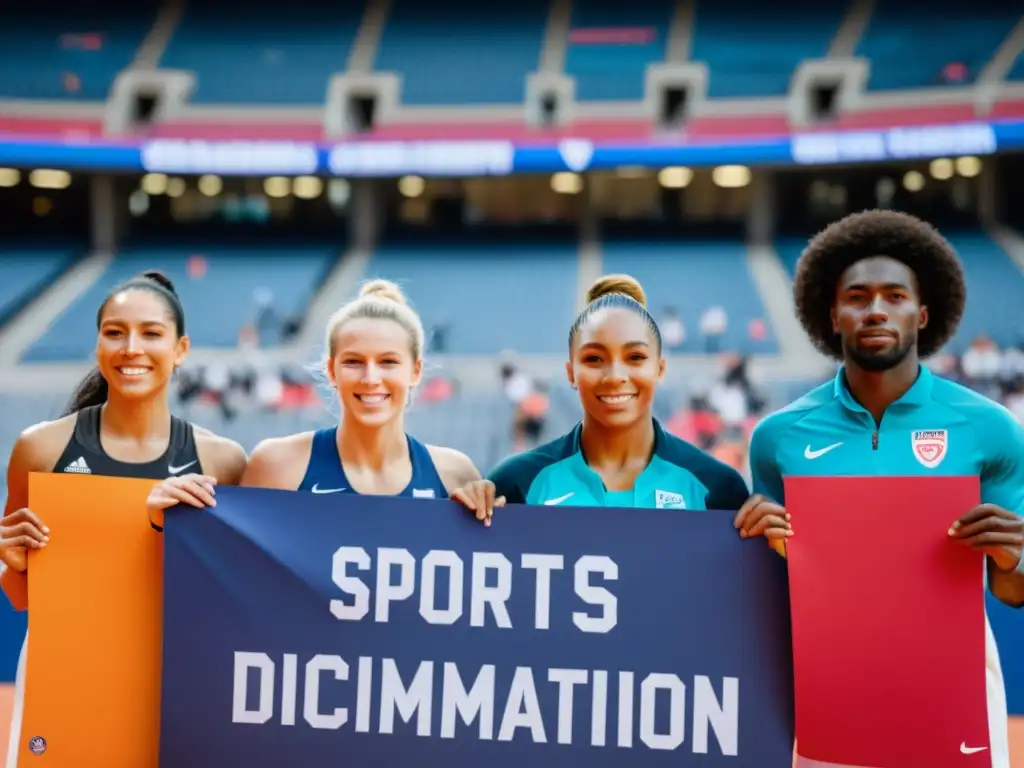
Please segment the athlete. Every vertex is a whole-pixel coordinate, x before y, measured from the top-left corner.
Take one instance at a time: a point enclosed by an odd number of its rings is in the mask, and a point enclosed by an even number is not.
[[[785,509],[783,478],[788,475],[980,475],[983,504],[952,521],[949,536],[987,554],[989,588],[998,599],[1017,608],[1024,603],[1024,570],[1021,554],[1024,543],[1024,429],[1005,408],[970,390],[932,375],[919,361],[938,351],[956,331],[965,306],[966,290],[961,264],[949,243],[933,227],[905,213],[870,211],[851,215],[829,226],[810,242],[797,267],[794,289],[797,312],[805,331],[821,351],[843,362],[836,378],[762,421],[753,433],[750,451],[754,493],[734,519],[742,537],[766,535],[783,554],[785,540],[794,533]],[[1009,768],[1005,690],[995,639],[986,621],[986,665],[992,757],[995,768]],[[933,452],[927,455],[914,449],[928,430]]]
[[[587,293],[587,305],[570,329],[566,373],[571,386],[577,389],[584,412],[583,420],[571,432],[538,448],[506,459],[484,480],[474,482],[451,495],[489,526],[494,509],[507,503],[642,508],[738,510],[749,494],[745,483],[736,471],[664,430],[651,413],[652,402],[666,367],[659,328],[646,308],[646,295],[638,282],[627,274],[601,277]]]
[[[214,504],[214,485],[238,483],[247,460],[241,446],[171,415],[167,388],[173,371],[184,361],[189,348],[183,309],[170,280],[159,272],[147,272],[116,287],[98,309],[97,368],[80,383],[62,418],[28,427],[17,439],[8,464],[5,515],[0,526],[0,555],[6,565],[0,583],[15,609],[27,609],[26,549],[45,548],[50,531],[43,520],[28,508],[28,479],[31,472],[61,472],[159,480],[148,500],[154,511],[182,502],[199,507]],[[17,765],[27,636],[19,660],[7,766]]]
[[[424,498],[448,498],[449,491],[481,476],[468,456],[450,448],[426,445],[405,433],[404,415],[412,393],[422,378],[424,339],[423,325],[397,285],[385,280],[373,280],[363,285],[359,297],[336,312],[327,326],[323,366],[332,388],[336,390],[342,409],[340,425],[264,441],[255,448],[241,485],[303,491],[319,494],[358,494]]]

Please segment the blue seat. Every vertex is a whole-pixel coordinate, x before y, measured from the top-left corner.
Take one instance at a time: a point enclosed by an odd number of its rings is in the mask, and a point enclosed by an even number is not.
[[[190,70],[196,72],[197,86],[190,100],[196,103],[307,105],[322,104],[326,98],[328,81],[331,75],[345,70],[361,21],[365,5],[361,2],[329,4],[301,3],[297,6],[260,3],[245,6],[244,13],[226,0],[205,0],[187,4],[184,15],[161,60],[161,68]]]
[[[607,273],[628,273],[640,281],[647,293],[649,309],[657,320],[668,307],[675,307],[682,319],[688,336],[681,352],[703,352],[703,342],[699,334],[700,315],[710,307],[718,304],[726,310],[728,317],[728,330],[721,340],[722,349],[749,353],[772,354],[778,351],[777,343],[758,291],[747,266],[746,246],[741,240],[696,240],[616,241],[603,244],[603,271]],[[767,334],[764,340],[751,339],[748,332],[750,322],[759,320],[765,323]]]
[[[751,0],[707,0],[696,4],[691,59],[705,62],[710,69],[708,96],[714,98],[751,97],[779,97],[788,92],[793,73],[803,59],[824,57],[843,20],[848,4],[839,2],[805,3],[795,0],[773,3],[770,13],[766,13],[763,5]]]
[[[109,3],[91,4],[74,3],[69,0],[55,0],[42,5],[14,4],[4,9],[4,21],[0,26],[0,98],[57,99],[92,101],[107,99],[115,75],[131,64],[141,43],[156,19],[155,6],[129,3],[115,6]],[[78,87],[69,87],[75,78]]]
[[[576,78],[576,97],[582,101],[605,100],[642,100],[644,93],[645,71],[649,64],[662,61],[665,56],[665,46],[675,4],[674,0],[649,0],[625,5],[605,3],[600,0],[577,0],[572,5],[572,29],[585,29],[648,28],[654,34],[649,42],[616,44],[604,43],[568,43],[565,65],[566,73]]]
[[[1024,312],[1020,299],[1024,292],[1024,275],[1018,265],[985,233],[979,231],[947,232],[947,238],[961,256],[968,290],[968,300],[959,330],[950,343],[951,351],[962,352],[976,335],[984,333],[1001,346],[1017,345],[1024,337]]]
[[[437,0],[428,4],[416,0],[395,0],[381,38],[374,67],[378,71],[393,71],[402,75],[402,102],[409,105],[510,104],[524,101],[526,74],[538,69],[549,8],[548,0],[522,0],[509,4],[483,4],[465,0]]]
[[[0,324],[4,323],[30,302],[72,263],[76,254],[75,249],[68,249],[2,248],[0,252]]]
[[[1024,52],[1020,53],[1013,64],[1013,65],[1007,74],[1007,80],[1012,81],[1024,81]]]
[[[1020,17],[1021,8],[991,0],[966,4],[952,0],[921,3],[911,0],[880,0],[857,47],[857,55],[869,58],[872,64],[868,87],[872,90],[892,90],[924,87],[942,84],[940,77],[943,67],[952,62],[965,63],[968,69],[968,82],[973,82]]]
[[[24,354],[24,362],[90,359],[95,346],[95,316],[97,310],[113,286],[148,269],[160,269],[174,281],[187,315],[187,329],[194,346],[231,348],[237,345],[241,328],[254,321],[256,312],[255,292],[266,289],[270,290],[276,316],[280,319],[304,315],[309,302],[339,253],[330,246],[299,246],[290,250],[249,248],[223,249],[160,249],[126,250],[116,259],[96,283],[86,290]],[[205,262],[205,274],[189,277],[188,262],[191,256],[200,256]],[[263,345],[272,347],[278,340],[272,328],[260,337]]]
[[[809,238],[785,237],[776,240],[774,244],[778,257],[790,275],[795,275],[796,267],[798,261],[803,251],[807,246]]]
[[[454,354],[473,355],[496,354],[508,348],[523,353],[557,353],[566,351],[566,337],[573,318],[577,293],[577,252],[575,244],[515,243],[478,245],[470,243],[428,243],[422,246],[386,245],[377,250],[367,269],[366,277],[383,277],[401,284],[419,313],[427,330],[441,324],[447,327],[447,351]]]

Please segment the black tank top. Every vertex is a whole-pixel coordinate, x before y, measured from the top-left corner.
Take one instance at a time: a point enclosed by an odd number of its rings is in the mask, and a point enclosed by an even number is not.
[[[78,412],[73,435],[53,469],[55,473],[91,474],[116,477],[163,480],[168,477],[183,474],[202,473],[191,424],[172,415],[170,437],[168,447],[164,455],[153,461],[142,463],[134,463],[117,461],[106,454],[101,445],[100,436],[100,426],[101,406],[90,406]]]

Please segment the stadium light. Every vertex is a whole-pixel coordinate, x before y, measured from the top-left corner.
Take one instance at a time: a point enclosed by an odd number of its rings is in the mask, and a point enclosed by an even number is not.
[[[409,175],[399,179],[398,184],[399,192],[404,196],[410,198],[414,198],[423,194],[425,190],[426,184],[422,177]]]
[[[752,175],[748,167],[741,165],[725,165],[714,168],[712,172],[712,180],[715,185],[724,188],[741,188],[746,186],[750,183]]]
[[[38,169],[32,171],[29,176],[29,183],[33,186],[40,189],[50,189],[55,190],[67,188],[71,182],[71,175],[67,171],[47,169]]]
[[[289,196],[291,185],[289,178],[278,176],[266,178],[263,185],[266,196],[272,198],[283,198]]]
[[[129,211],[133,217],[139,217],[145,214],[150,209],[150,197],[143,189],[138,189],[131,193],[128,200]]]
[[[665,167],[658,174],[658,181],[662,187],[672,189],[679,189],[687,187],[692,181],[694,174],[691,168],[685,167]]]
[[[181,197],[184,193],[186,189],[186,185],[184,179],[175,177],[168,179],[167,184],[166,193],[169,197],[176,198]]]
[[[948,158],[939,158],[932,161],[929,167],[930,175],[937,180],[946,180],[952,178],[954,171],[954,164],[952,160]]]
[[[162,195],[167,192],[168,179],[166,175],[157,173],[149,173],[142,177],[140,188],[147,194],[151,196]]]
[[[552,175],[551,180],[551,187],[554,192],[561,194],[577,194],[582,190],[583,186],[582,178],[578,174],[567,172],[560,172]]]
[[[219,176],[213,175],[204,175],[199,178],[197,186],[200,192],[204,195],[209,197],[213,197],[219,194],[223,189],[223,181]]]
[[[903,185],[905,189],[911,192],[919,192],[925,187],[925,178],[923,174],[915,170],[913,170],[906,173],[903,178]]]
[[[0,187],[5,188],[15,187],[20,181],[21,175],[17,169],[5,168],[0,168]]]
[[[977,157],[969,156],[961,157],[956,160],[956,170],[962,177],[971,178],[978,176],[981,172],[982,168],[982,161]]]
[[[319,196],[323,190],[323,183],[318,177],[312,176],[302,176],[294,179],[292,191],[293,195],[297,198],[305,200],[312,200]]]
[[[344,179],[333,179],[328,184],[327,191],[329,203],[336,208],[342,208],[347,204],[351,194],[351,185]]]

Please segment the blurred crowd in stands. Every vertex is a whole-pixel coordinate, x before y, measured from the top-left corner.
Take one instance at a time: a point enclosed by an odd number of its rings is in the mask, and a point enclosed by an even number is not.
[[[1024,335],[1012,346],[1001,348],[987,336],[982,335],[975,338],[962,356],[946,355],[938,356],[932,363],[933,370],[945,377],[965,385],[1006,406],[1018,419],[1024,422]]]

